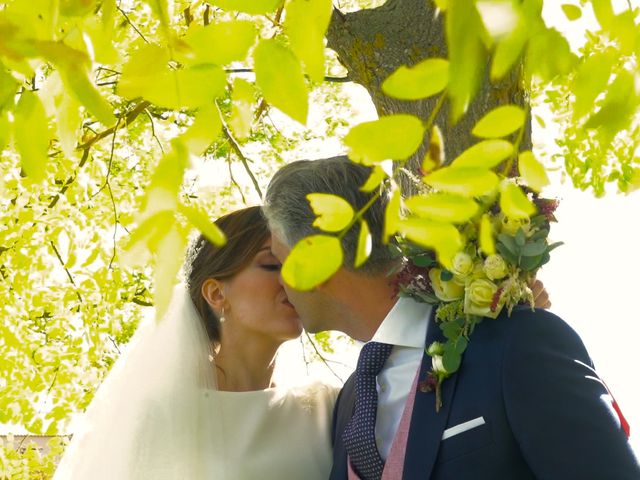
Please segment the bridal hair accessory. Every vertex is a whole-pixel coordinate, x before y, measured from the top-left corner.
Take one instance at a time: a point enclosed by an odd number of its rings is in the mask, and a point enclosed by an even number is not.
[[[503,205],[496,197],[479,199],[478,213],[460,226],[462,248],[443,267],[443,258],[437,257],[432,250],[416,244],[405,238],[396,237],[396,246],[404,260],[394,280],[397,293],[434,306],[437,323],[446,341],[433,343],[426,348],[426,352],[432,359],[432,366],[425,379],[418,384],[421,392],[436,392],[436,412],[442,407],[441,388],[443,381],[457,372],[475,326],[485,317],[494,319],[505,309],[509,317],[516,304],[527,304],[534,308],[534,297],[530,285],[540,267],[549,261],[551,251],[563,242],[549,244],[547,236],[559,201],[542,198],[534,191],[525,187],[520,187],[536,210],[532,216],[503,211]],[[411,197],[406,205],[411,211]],[[511,183],[515,179],[504,179]]]

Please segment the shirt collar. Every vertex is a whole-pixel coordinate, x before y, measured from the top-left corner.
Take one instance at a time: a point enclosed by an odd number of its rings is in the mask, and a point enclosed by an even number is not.
[[[370,341],[385,343],[397,346],[402,346],[416,348],[423,348],[425,344],[425,340],[432,306],[430,304],[420,303],[410,298],[401,296],[389,312]]]

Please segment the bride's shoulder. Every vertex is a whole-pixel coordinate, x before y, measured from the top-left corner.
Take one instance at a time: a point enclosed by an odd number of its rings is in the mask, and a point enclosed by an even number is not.
[[[332,407],[341,388],[330,384],[318,381],[312,381],[307,383],[288,388],[283,394],[294,402],[307,403],[311,402],[330,406]]]

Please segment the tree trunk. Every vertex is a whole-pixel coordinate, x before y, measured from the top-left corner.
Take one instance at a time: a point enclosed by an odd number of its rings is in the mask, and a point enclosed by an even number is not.
[[[328,46],[336,52],[341,63],[347,68],[349,79],[367,88],[379,115],[409,113],[426,120],[437,102],[437,96],[417,101],[403,101],[386,96],[381,89],[382,82],[401,65],[412,66],[427,58],[434,57],[447,58],[444,16],[435,6],[433,0],[389,0],[383,5],[374,9],[367,9],[345,14],[335,9],[327,32]],[[478,140],[469,133],[478,119],[496,106],[511,103],[528,108],[527,100],[521,79],[521,68],[515,68],[500,82],[491,84],[487,73],[476,96],[463,117],[455,125],[450,121],[447,101],[434,121],[442,130],[445,140],[445,160],[449,162]],[[409,160],[408,167],[410,171],[418,172],[428,144],[428,131],[422,146]],[[530,148],[530,119],[528,119],[522,146]]]

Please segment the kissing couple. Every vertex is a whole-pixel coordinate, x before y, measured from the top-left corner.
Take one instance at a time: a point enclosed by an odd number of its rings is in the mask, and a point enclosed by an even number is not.
[[[389,194],[382,190],[364,214],[373,242],[369,258],[359,269],[354,267],[359,233],[354,227],[343,236],[344,264],[330,279],[310,291],[297,291],[282,282],[279,269],[298,240],[318,232],[307,195],[314,192],[339,195],[357,211],[371,201],[374,194],[361,191],[371,169],[339,157],[287,164],[271,180],[263,206],[238,210],[215,221],[228,237],[225,246],[215,247],[200,235],[192,247],[184,266],[184,286],[177,286],[167,313],[160,322],[141,326],[99,390],[89,408],[83,428],[75,434],[53,479],[59,480],[210,479],[221,480],[280,479],[292,480],[401,479],[413,480],[640,479],[640,466],[628,440],[628,427],[578,336],[565,322],[548,311],[545,291],[535,287],[537,309],[516,308],[509,319],[486,320],[477,326],[457,372],[441,386],[441,408],[435,409],[436,393],[422,384],[433,364],[425,349],[440,337],[432,305],[397,296],[389,274],[399,260],[381,240]],[[356,370],[340,391],[319,382],[286,390],[273,383],[274,359],[281,343],[299,336],[303,327],[310,333],[336,329],[363,343]]]

